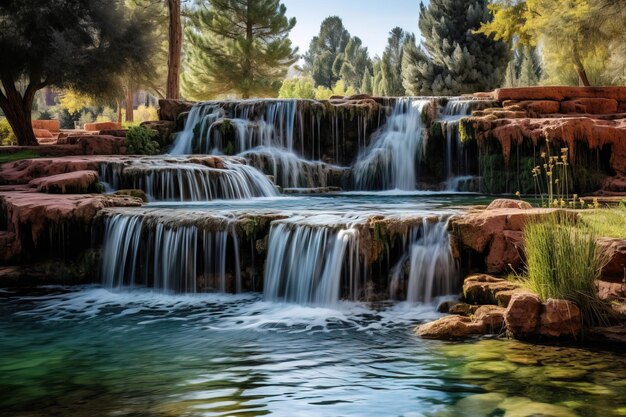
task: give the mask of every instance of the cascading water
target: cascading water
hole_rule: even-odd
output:
[[[422,156],[424,126],[422,120],[422,112],[429,101],[410,98],[399,98],[395,103],[392,113],[385,124],[374,136],[370,145],[358,158],[354,166],[354,173],[356,188],[362,190],[384,189],[415,190],[417,177],[417,165]]]
[[[451,191],[459,191],[463,185],[474,178],[468,172],[468,163],[464,159],[467,157],[460,136],[459,128],[460,120],[464,117],[471,115],[472,109],[472,105],[477,102],[474,100],[449,100],[440,115],[441,124],[445,138],[446,160],[446,172],[447,176],[446,185],[446,190]]]
[[[337,302],[340,297],[342,278],[345,275],[350,287],[351,299],[357,299],[361,289],[360,278],[361,264],[358,247],[358,230],[349,226],[336,226],[325,224],[310,224],[308,219],[298,218],[272,224],[268,244],[268,258],[265,270],[264,296],[267,300],[276,301],[280,300],[305,304],[329,305]]]
[[[123,214],[115,214],[106,218],[101,272],[104,285],[108,288],[119,289],[123,287],[149,287],[162,292],[189,293],[212,291],[224,292],[228,291],[226,264],[230,258],[234,260],[234,286],[230,284],[231,290],[241,291],[239,260],[239,244],[234,230],[225,223],[222,231],[200,231],[196,225],[188,225],[169,220],[164,222],[141,215]]]
[[[102,164],[100,169],[101,177],[111,188],[118,189],[122,188],[143,190],[150,199],[164,201],[205,201],[217,199],[246,199],[258,197],[268,197],[277,195],[276,188],[268,178],[252,166],[226,159],[220,159],[220,168],[215,168],[197,163],[191,163],[185,160],[175,161],[170,163],[156,159],[146,159],[129,164]]]
[[[200,126],[199,137],[205,136],[206,132],[214,122],[223,116],[223,110],[215,104],[211,102],[193,106],[188,115],[186,121],[183,131],[179,132],[173,147],[170,151],[170,155],[185,155],[193,153],[193,140],[196,126]]]

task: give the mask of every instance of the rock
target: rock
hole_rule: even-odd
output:
[[[463,292],[465,300],[470,303],[477,304],[496,304],[497,301],[496,297],[498,292],[518,289],[521,285],[502,279],[483,274],[478,275],[473,275],[465,279],[463,286]]]
[[[456,315],[450,315],[428,323],[417,326],[414,331],[416,335],[426,339],[449,340],[466,338],[472,336],[484,334],[486,329],[483,323],[470,318]]]
[[[495,90],[493,94],[494,98],[499,101],[512,100],[518,101],[535,100],[547,100],[562,101],[568,99],[591,98],[600,98],[613,99],[619,101],[626,101],[626,87],[586,87],[551,86],[547,87],[539,87],[503,88]]]
[[[603,114],[610,114],[617,113],[618,109],[618,103],[615,99],[599,98],[581,98],[576,100],[564,101],[561,104],[561,112],[566,113]]]
[[[622,345],[626,345],[626,325],[623,324],[609,327],[595,327],[588,330],[586,334],[590,340],[595,342],[606,343],[613,343]]]
[[[488,333],[498,334],[502,332],[504,328],[504,318],[506,310],[505,308],[492,305],[485,305],[481,306],[476,310],[474,315],[475,319],[483,323]]]
[[[89,135],[87,136],[82,136],[77,138],[76,143],[81,146],[85,155],[114,155],[125,154],[126,149],[125,146],[125,139],[112,136],[100,135]]]
[[[144,203],[149,201],[146,194],[143,190],[137,189],[125,189],[123,190],[119,190],[114,192],[113,194],[123,196],[129,196],[141,199]]]
[[[123,129],[121,123],[113,122],[97,122],[93,123],[86,123],[83,128],[87,131],[92,131],[113,130],[119,130]]]
[[[497,303],[497,305],[505,308],[508,307],[508,306],[513,295],[518,293],[525,292],[525,290],[521,288],[516,289],[501,291],[497,292],[495,296]]]
[[[626,284],[621,282],[617,283],[600,280],[601,281],[595,281],[598,289],[598,296],[601,300],[610,302],[615,301],[620,301],[626,299]]]
[[[526,202],[521,200],[505,199],[497,199],[488,204],[487,210],[504,209],[514,209],[527,210],[534,208],[530,204]]]
[[[499,272],[514,270],[520,267],[522,263],[523,243],[523,233],[520,231],[503,230],[502,234],[496,234],[492,241],[487,255],[485,261],[488,273],[501,273]]]
[[[77,171],[40,178],[30,181],[29,185],[36,187],[38,192],[58,194],[71,194],[94,193],[99,191],[98,186],[98,174],[96,171],[84,170]]]
[[[479,307],[479,306],[467,304],[468,303],[457,303],[449,307],[448,312],[450,314],[454,314],[464,316],[469,316],[474,314]]]
[[[542,307],[541,300],[535,294],[529,293],[517,293],[512,296],[505,313],[505,322],[507,329],[514,337],[522,339],[533,335],[538,325]]]
[[[37,139],[46,138],[54,138],[54,136],[49,130],[45,129],[41,129],[33,128],[33,132],[35,136]]]
[[[195,103],[181,100],[161,99],[159,102],[159,108],[158,112],[160,120],[176,122],[180,114],[186,112],[190,111],[194,104]]]
[[[626,238],[600,238],[596,241],[598,245],[607,256],[608,260],[602,271],[602,275],[603,279],[615,282],[620,282],[626,277]]]
[[[112,136],[116,137],[125,138],[128,132],[128,129],[103,129],[99,131],[101,135]]]
[[[173,143],[174,135],[173,135],[176,129],[176,123],[172,121],[163,120],[159,121],[149,121],[143,122],[139,125],[151,129],[157,132],[158,136],[157,140],[162,147],[167,147]]]
[[[46,130],[54,134],[60,133],[60,124],[59,120],[31,120],[31,126],[35,129]]]
[[[540,318],[540,325],[538,331],[540,335],[547,337],[556,338],[569,337],[576,338],[580,335],[582,322],[580,310],[574,303],[565,300],[549,299],[542,306]]]

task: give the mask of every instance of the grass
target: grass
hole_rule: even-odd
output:
[[[602,209],[589,210],[580,213],[580,218],[583,224],[595,230],[599,236],[613,238],[626,238],[626,205],[623,203],[617,207]]]
[[[556,213],[541,220],[530,221],[524,228],[524,238],[527,273],[526,285],[544,301],[550,298],[569,300],[578,305],[581,310],[584,323],[590,326],[607,323],[607,306],[598,298],[595,282],[600,276],[601,271],[606,262],[606,257],[596,245],[597,232],[593,228],[583,224],[576,224],[576,220],[569,216]]]
[[[41,154],[35,151],[29,150],[20,151],[15,153],[7,154],[0,154],[0,164],[2,164],[21,160],[26,159],[38,158],[42,156]]]

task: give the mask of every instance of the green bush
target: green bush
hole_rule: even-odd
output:
[[[0,119],[0,146],[12,146],[17,145],[17,139],[13,132],[13,131],[7,119],[3,118],[4,119]]]
[[[129,127],[129,129],[126,137],[127,145],[127,153],[137,155],[154,155],[160,153],[160,148],[156,138],[158,134],[152,130],[141,126]]]
[[[594,230],[582,224],[577,224],[576,219],[564,212],[552,214],[541,220],[530,221],[524,228],[524,244],[527,272],[527,286],[545,301],[549,298],[570,300],[580,307],[586,325],[595,325],[605,323],[607,310],[598,298],[595,283],[607,261],[606,257],[596,244],[596,234]]]

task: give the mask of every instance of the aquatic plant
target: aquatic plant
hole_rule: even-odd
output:
[[[576,218],[564,212],[556,212],[538,220],[529,220],[523,231],[527,273],[526,285],[544,300],[551,298],[569,300],[580,306],[585,324],[592,325],[605,322],[607,309],[598,297],[595,283],[607,261],[607,257],[596,244],[597,232],[591,227],[577,223]]]

